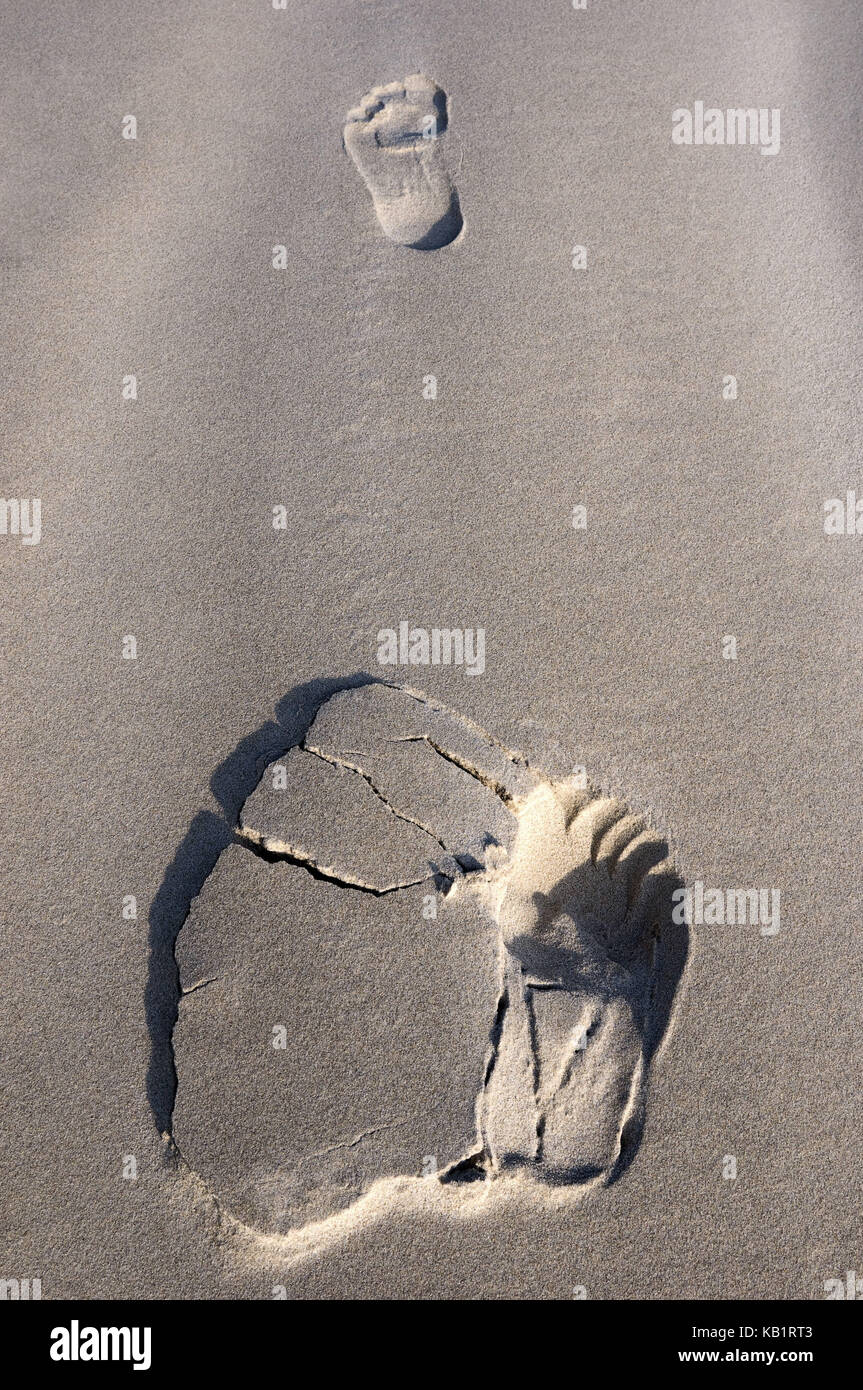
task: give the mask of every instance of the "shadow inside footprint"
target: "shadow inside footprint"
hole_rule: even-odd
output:
[[[349,677],[317,679],[294,687],[278,703],[275,721],[269,721],[241,740],[213,774],[209,785],[224,815],[202,810],[195,815],[151,904],[148,919],[149,974],[145,991],[145,1013],[151,1042],[146,1082],[148,1103],[160,1134],[170,1132],[177,1082],[171,1036],[178,1016],[179,984],[174,945],[192,904],[223,852],[233,842],[239,810],[259,782],[264,766],[300,741],[318,708],[336,691],[366,684],[377,679],[368,673],[356,673]]]

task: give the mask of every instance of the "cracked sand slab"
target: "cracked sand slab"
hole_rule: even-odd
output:
[[[241,832],[271,853],[305,861],[334,880],[382,892],[417,884],[438,874],[448,857],[438,841],[414,822],[398,815],[357,772],[335,765],[296,747],[266,771],[258,787],[245,804],[240,815]],[[451,877],[455,869],[447,862]]]
[[[515,840],[515,810],[537,786],[537,778],[520,759],[460,717],[413,693],[381,683],[341,693],[322,706],[307,734],[303,745],[338,763],[360,769],[369,776],[390,805],[404,816],[414,817],[452,853],[473,860],[474,865],[484,864],[490,843],[497,843],[509,848]]]
[[[465,719],[410,690],[380,683],[339,692],[322,704],[302,743],[269,769],[242,810],[239,840],[222,857],[192,907],[177,944],[181,994],[174,1044],[178,1078],[173,1134],[184,1157],[235,1216],[262,1232],[313,1230],[353,1205],[381,1180],[445,1177],[454,1190],[463,1180],[527,1173],[547,1183],[607,1183],[634,1152],[640,1136],[646,1067],[664,1030],[686,945],[670,931],[668,905],[673,876],[664,840],[622,802],[545,776]]]

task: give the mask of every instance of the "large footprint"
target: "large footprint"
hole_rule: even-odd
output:
[[[371,193],[377,217],[385,234],[397,243],[422,250],[437,249],[453,241],[463,227],[459,201],[444,164],[440,138],[447,126],[446,94],[430,79],[418,73],[401,81],[373,88],[357,107],[348,112],[343,141]]]
[[[644,1071],[664,1024],[683,958],[666,907],[671,878],[663,843],[622,806],[549,779],[461,717],[414,692],[380,683],[338,693],[321,706],[302,743],[268,770],[241,813],[237,842],[224,853],[193,906],[176,945],[182,994],[173,1042],[178,1081],[172,1133],[183,1156],[230,1211],[259,1229],[287,1232],[349,1207],[380,1178],[434,1173],[449,1182],[522,1170],[555,1183],[611,1178],[637,1140]]]

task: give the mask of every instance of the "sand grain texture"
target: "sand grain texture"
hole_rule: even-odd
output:
[[[822,1298],[826,1281],[860,1265],[860,936],[861,537],[824,535],[824,503],[860,486],[862,192],[858,176],[863,14],[855,0],[703,0],[544,6],[296,0],[287,11],[220,0],[38,7],[10,0],[0,14],[4,497],[42,499],[40,544],[1,534],[5,819],[0,879],[5,1016],[0,1156],[2,1276],[42,1278],[44,1296],[268,1297],[279,1283],[294,1297],[566,1298],[581,1284],[591,1298]],[[274,837],[298,835],[337,872],[356,815],[297,823],[292,799],[264,806],[263,771],[290,758],[334,684],[378,668],[377,633],[400,624],[485,629],[485,667],[386,668],[564,782],[576,766],[663,832],[685,884],[781,890],[781,931],[769,938],[750,924],[693,926],[685,971],[647,1078],[641,1144],[614,1183],[553,1186],[502,1177],[490,1202],[395,1198],[386,1209],[353,1195],[378,1173],[457,1153],[474,1132],[474,1105],[500,982],[479,917],[451,953],[443,906],[430,936],[419,885],[379,895],[328,883],[232,842],[242,810]],[[343,138],[346,116],[373,89],[422,73],[446,95],[447,127],[431,139],[464,223],[447,245],[416,250],[421,228],[386,227]],[[430,744],[383,760],[372,729],[363,751],[386,802],[424,822],[453,854],[473,823]],[[450,868],[427,829],[400,822],[368,786],[354,789],[381,832],[352,839],[354,869],[379,885]],[[673,146],[670,113],[695,101],[782,109],[782,149]],[[211,1197],[219,1182],[248,1217],[290,1225],[296,1207],[323,1213],[348,1200],[336,1240],[292,1264],[282,1242],[242,1241]],[[173,1096],[168,1044],[179,1005],[177,1137],[193,1149],[197,1183],[165,1150]],[[518,1106],[497,1150],[518,1155],[530,1141]],[[291,1011],[297,1049],[278,1054],[266,1040]],[[338,728],[320,726],[322,752],[351,759]],[[301,1164],[289,1201],[271,1174]],[[515,1029],[511,1065],[516,1093],[526,1064]],[[540,1031],[560,1029],[550,993]],[[175,942],[189,995],[177,1000]],[[121,138],[125,114],[137,115],[137,140]],[[337,990],[308,968],[326,958]]]

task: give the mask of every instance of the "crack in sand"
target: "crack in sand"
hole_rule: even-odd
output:
[[[340,874],[330,867],[321,865],[306,851],[301,848],[267,836],[244,824],[236,829],[236,842],[269,862],[285,862],[304,869],[314,877],[347,889],[352,889],[380,897],[407,888],[430,882],[437,878],[450,879],[447,875],[434,871],[420,878],[377,887],[345,873]]]
[[[411,743],[422,742],[426,744],[443,759],[463,771],[494,794],[509,810],[514,811],[518,805],[518,799],[508,792],[500,782],[483,773],[467,760],[440,745],[427,734],[396,737],[387,741],[394,743]]]
[[[383,682],[391,689],[396,690],[431,710],[460,725],[469,733],[495,750],[515,766],[528,770],[532,767],[528,757],[519,750],[509,748],[493,735],[467,716],[446,706],[420,691],[407,685],[397,685],[392,682]]]
[[[370,775],[358,765],[325,753],[322,749],[304,742],[301,746],[303,750],[332,766],[344,769],[361,777],[367,784],[375,795],[397,819],[415,826],[426,834],[448,855],[452,855],[452,851],[431,829],[420,821],[397,810],[375,784]]]
[[[363,1130],[349,1140],[336,1141],[332,1144],[299,1157],[292,1166],[294,1170],[301,1165],[317,1158],[321,1158],[338,1151],[356,1148],[361,1143],[376,1134],[390,1130],[415,1121],[418,1117],[414,1115],[390,1121],[384,1121]]]
[[[218,977],[208,977],[197,982],[187,987],[181,989],[181,996],[185,997],[208,985],[217,981]]]

